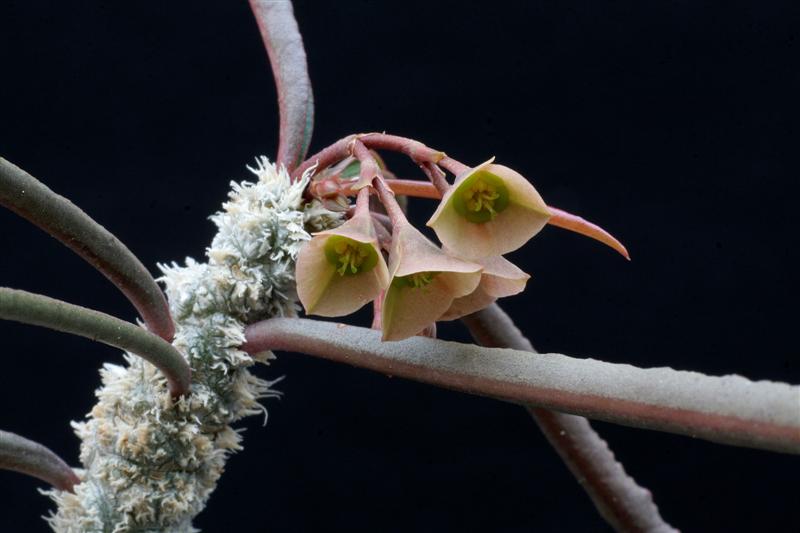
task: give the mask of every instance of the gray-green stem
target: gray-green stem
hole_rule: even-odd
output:
[[[40,326],[85,337],[130,352],[143,358],[158,368],[167,378],[169,389],[173,397],[181,396],[189,392],[191,384],[191,369],[181,354],[170,344],[159,337],[135,325],[103,313],[44,296],[8,288],[0,287],[0,318]]]
[[[624,364],[613,364],[590,359],[579,359],[559,354],[534,354],[525,351],[484,347],[418,337],[392,342],[381,342],[379,333],[373,330],[341,324],[304,319],[274,318],[249,326],[246,331],[247,342],[242,348],[252,354],[267,350],[281,350],[308,354],[442,387],[635,427],[671,432],[727,444],[800,454],[800,387],[769,381],[754,382],[740,376],[711,377],[699,373],[662,368],[642,369]]]
[[[80,480],[71,468],[51,450],[40,444],[10,432],[0,430],[0,469],[19,472],[43,480],[58,490],[72,491],[74,485],[80,483]]]
[[[149,330],[167,341],[171,341],[174,335],[174,327],[165,297],[152,276],[131,251],[113,235],[67,199],[55,193],[35,178],[5,159],[0,158],[0,204],[28,220],[60,241],[97,269],[121,290],[138,311]]]

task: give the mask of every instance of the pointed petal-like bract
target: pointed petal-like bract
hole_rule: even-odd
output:
[[[378,296],[389,284],[388,268],[382,256],[370,216],[366,213],[357,215],[337,228],[316,234],[299,252],[296,267],[296,275],[298,296],[307,313],[323,316],[341,316],[350,314]],[[348,253],[361,254],[355,258],[359,263],[344,261]]]
[[[458,176],[453,185],[444,195],[437,209],[426,225],[432,227],[443,244],[468,260],[501,255],[519,248],[544,227],[551,215],[542,198],[531,184],[521,175],[508,167],[492,164],[492,159]]]
[[[386,293],[382,309],[382,340],[399,340],[413,336],[437,320],[450,306],[453,300],[474,291],[480,280],[481,266],[446,254],[411,225],[406,223],[398,225],[394,228],[390,261],[391,283]]]
[[[470,294],[454,300],[449,308],[439,319],[440,321],[453,320],[483,309],[499,298],[510,296],[522,292],[530,276],[512,263],[501,256],[496,256],[475,261],[483,266],[483,269],[480,282],[477,288]]]

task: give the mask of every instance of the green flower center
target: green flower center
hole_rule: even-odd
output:
[[[453,204],[456,211],[470,222],[477,223],[483,223],[493,220],[497,215],[508,207],[509,201],[509,195],[508,188],[500,177],[485,171],[478,171],[461,183],[453,195]]]
[[[325,252],[327,260],[336,267],[336,271],[340,276],[350,275],[354,275],[372,270],[378,262],[378,255],[374,247],[368,243],[364,243],[345,237],[335,235],[330,237],[325,245]]]
[[[406,287],[414,289],[423,289],[428,286],[439,273],[437,272],[419,272],[407,276],[397,277],[393,280],[392,284],[400,288]]]

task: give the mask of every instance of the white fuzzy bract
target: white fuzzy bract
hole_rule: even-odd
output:
[[[96,393],[98,401],[85,421],[72,423],[81,442],[82,480],[73,493],[49,490],[59,509],[47,520],[55,531],[66,533],[90,532],[119,533],[131,531],[166,532],[193,532],[192,519],[203,509],[221,473],[228,454],[241,449],[241,436],[229,424],[245,416],[266,412],[257,400],[277,394],[269,383],[254,376],[247,370],[256,360],[238,348],[244,341],[244,325],[262,318],[296,315],[297,301],[294,281],[295,259],[302,244],[311,238],[309,233],[341,224],[341,215],[302,200],[309,175],[293,183],[284,169],[279,170],[262,156],[255,167],[248,167],[259,179],[255,182],[234,183],[224,209],[210,218],[219,230],[206,252],[207,264],[187,258],[184,266],[160,265],[176,329],[174,345],[187,359],[194,373],[191,394],[175,402],[169,395],[165,379],[150,363],[126,353],[126,366],[106,364],[101,371],[102,386]]]

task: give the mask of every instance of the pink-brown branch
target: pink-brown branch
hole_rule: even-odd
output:
[[[638,485],[617,460],[605,441],[594,431],[586,418],[557,412],[533,406],[525,406],[548,440],[592,500],[601,515],[616,531],[631,532],[675,532],[662,518],[650,492]],[[515,349],[537,353],[528,339],[522,335],[511,319],[496,303],[485,309],[462,318],[476,341],[483,346]]]
[[[250,5],[256,19],[272,68],[278,95],[280,122],[278,151],[276,161],[285,166],[290,173],[304,158],[308,149],[313,129],[314,106],[313,95],[302,38],[294,15],[291,1],[259,0],[250,0]]]

